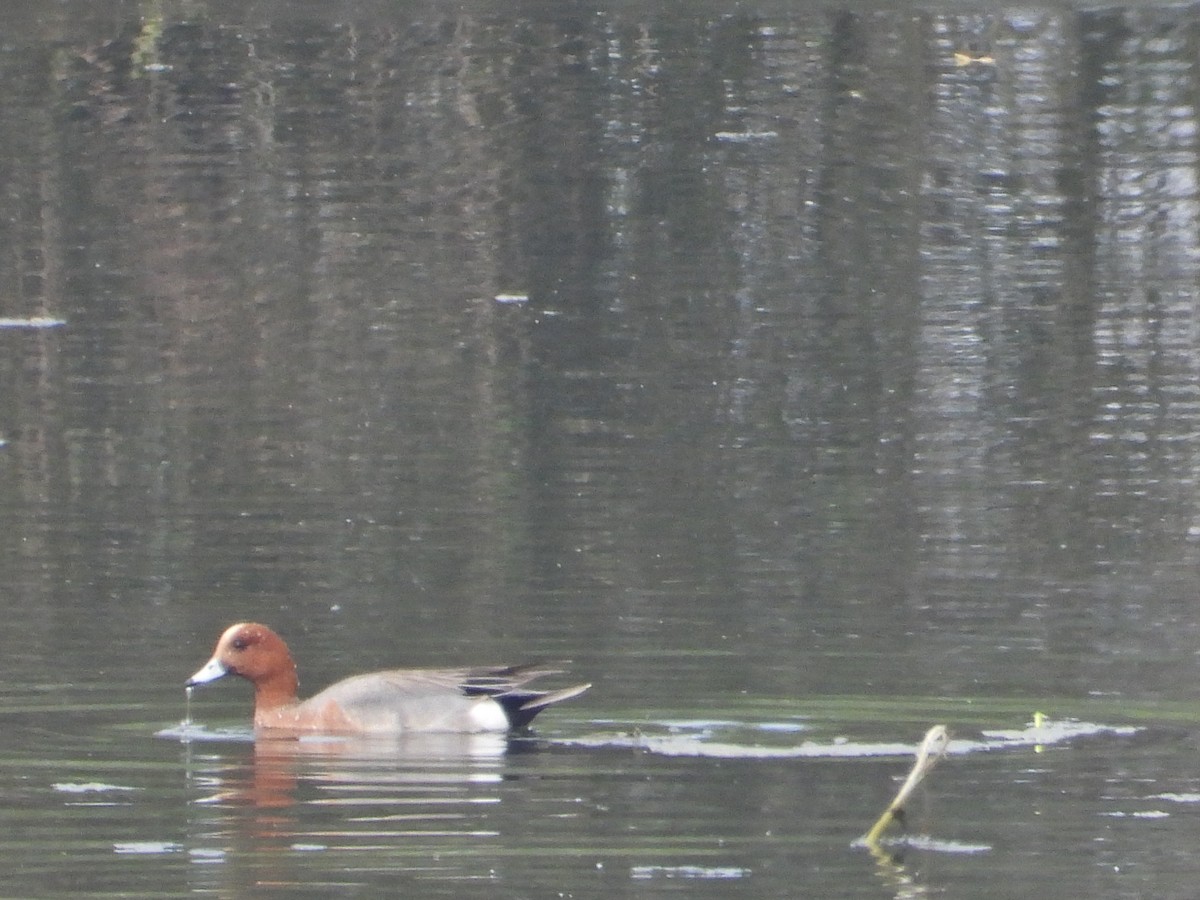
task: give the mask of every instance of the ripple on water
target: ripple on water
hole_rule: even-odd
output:
[[[847,758],[906,756],[916,752],[916,745],[902,742],[867,742],[838,737],[828,740],[806,740],[798,744],[772,745],[717,739],[732,731],[776,732],[781,730],[750,723],[698,721],[693,722],[669,721],[648,724],[630,732],[601,732],[558,742],[573,746],[600,748],[631,748],[668,756],[734,759]],[[1096,735],[1132,736],[1142,729],[1131,726],[1116,726],[1073,720],[1042,720],[1020,729],[981,731],[979,739],[953,739],[945,752],[954,755],[1018,748],[1045,747]]]

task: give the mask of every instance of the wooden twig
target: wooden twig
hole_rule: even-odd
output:
[[[883,832],[893,820],[903,816],[904,807],[910,796],[943,755],[950,741],[948,729],[945,725],[936,725],[928,730],[918,750],[914,764],[905,781],[888,807],[862,839],[869,847],[876,844]]]

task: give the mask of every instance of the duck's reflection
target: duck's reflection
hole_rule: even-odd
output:
[[[202,741],[189,745],[187,768],[193,801],[188,850],[197,887],[231,889],[231,885],[300,884],[313,876],[309,869],[363,865],[386,848],[388,866],[427,868],[440,859],[455,859],[469,846],[498,839],[502,827],[497,814],[512,756],[538,746],[534,740],[503,735],[424,734],[406,738],[264,739],[215,743]]]
[[[903,850],[892,850],[877,843],[871,843],[868,849],[877,866],[876,871],[881,881],[895,900],[909,900],[928,896],[932,893],[940,893],[940,890],[931,889],[905,860]]]
[[[438,796],[454,795],[469,787],[499,782],[503,757],[530,745],[503,734],[421,734],[397,737],[257,738],[248,759],[206,756],[193,760],[189,767],[194,784],[216,788],[195,802],[210,805],[250,805],[262,808],[280,808],[299,803],[371,805],[409,801],[424,794],[430,802]],[[373,789],[383,794],[372,798]]]

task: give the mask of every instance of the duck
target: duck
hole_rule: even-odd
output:
[[[562,674],[561,670],[536,663],[512,666],[395,669],[362,674],[343,679],[305,700],[299,700],[297,668],[286,642],[270,627],[253,621],[233,624],[222,633],[208,662],[185,681],[188,688],[210,683],[232,674],[254,684],[254,732],[278,735],[326,734],[333,735],[398,735],[408,733],[495,733],[523,729],[546,707],[577,697],[592,686],[584,683],[553,691],[530,690],[526,685],[543,676]]]

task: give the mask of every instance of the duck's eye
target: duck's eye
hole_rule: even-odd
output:
[[[243,637],[237,637],[232,640],[232,648],[238,651],[244,651],[249,645],[249,641]]]

